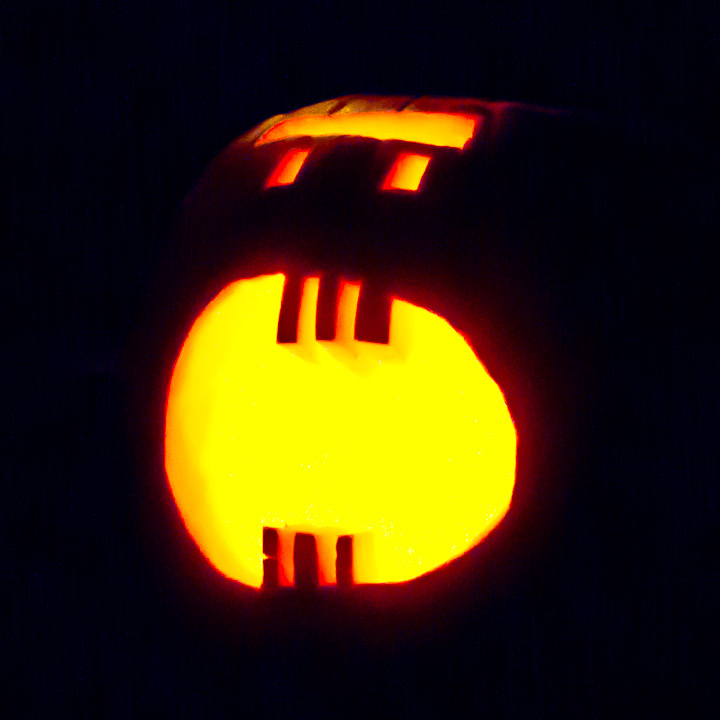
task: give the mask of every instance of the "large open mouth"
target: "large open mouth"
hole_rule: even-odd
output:
[[[165,464],[170,486],[187,528],[208,560],[223,574],[253,588],[405,582],[440,567],[478,544],[501,520],[510,505],[514,485],[517,437],[503,394],[462,335],[443,318],[422,307],[374,292],[363,284],[326,276],[298,278],[275,273],[237,281],[226,287],[195,320],[177,360],[170,385],[166,413]]]

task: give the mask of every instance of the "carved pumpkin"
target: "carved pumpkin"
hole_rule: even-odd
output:
[[[344,98],[271,119],[232,144],[211,167],[183,207],[176,258],[163,294],[160,318],[175,317],[165,330],[164,468],[184,525],[205,557],[220,573],[249,587],[404,582],[440,568],[479,544],[502,520],[518,496],[516,482],[518,437],[522,443],[526,409],[518,402],[524,358],[507,359],[509,317],[522,315],[531,324],[533,313],[497,301],[509,297],[513,282],[497,273],[498,252],[485,253],[486,264],[470,259],[464,271],[452,242],[482,232],[477,219],[478,164],[489,161],[501,117],[512,118],[507,106],[468,101],[391,98]]]

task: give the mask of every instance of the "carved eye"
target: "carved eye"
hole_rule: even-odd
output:
[[[265,188],[274,187],[280,185],[289,185],[294,183],[304,164],[310,154],[310,150],[299,148],[293,148],[283,155],[279,162],[266,182]]]
[[[395,190],[416,191],[419,187],[431,159],[429,156],[410,153],[402,153],[393,164],[382,186],[382,190]]]
[[[474,136],[481,119],[477,116],[464,114],[416,112],[402,113],[366,112],[364,113],[327,115],[323,116],[305,115],[281,121],[262,134],[255,142],[256,147],[284,140],[301,139],[304,144],[314,138],[336,137],[341,139],[355,137],[370,138],[378,140],[412,143],[413,148],[423,144],[429,148],[442,147],[462,150]],[[432,158],[429,154],[407,151],[397,154],[380,187],[381,190],[417,191]],[[282,155],[266,180],[265,188],[293,184],[312,150],[304,146],[292,148]]]

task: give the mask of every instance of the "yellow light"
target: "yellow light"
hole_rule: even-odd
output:
[[[265,187],[267,188],[282,185],[292,184],[295,180],[310,153],[308,149],[293,148],[284,155],[266,182]]]
[[[388,190],[395,189],[399,190],[416,191],[424,175],[431,158],[428,156],[409,153],[401,153],[392,166],[382,186],[382,190]]]
[[[265,132],[254,144],[260,145],[288,138],[303,137],[351,136],[371,138],[382,140],[395,140],[462,149],[473,136],[478,120],[477,116],[449,113],[413,112],[368,112],[356,113],[291,117],[278,123]]]
[[[319,278],[306,279],[300,306],[297,343],[277,344],[277,329],[285,278],[281,273],[237,281],[226,287],[196,319],[181,349],[171,380],[166,411],[165,466],[171,489],[186,526],[207,559],[224,575],[258,589],[263,581],[262,527],[278,527],[283,533],[310,532],[317,537],[321,584],[335,583],[334,549],[338,535],[353,535],[355,583],[387,583],[407,581],[443,565],[480,542],[507,512],[513,492],[517,441],[514,426],[502,393],[464,339],[447,321],[425,309],[397,299],[392,301],[389,345],[355,340],[354,323],[361,286],[345,282],[339,291],[336,340],[317,341],[314,331]],[[280,554],[284,583],[293,582],[292,558],[286,547]]]

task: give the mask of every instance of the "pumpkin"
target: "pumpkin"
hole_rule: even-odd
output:
[[[503,132],[527,109],[467,100],[348,97],[272,118],[237,140],[213,163],[182,208],[176,249],[154,327],[162,329],[163,463],[168,485],[184,525],[207,561],[222,574],[250,588],[403,583],[444,567],[484,543],[512,509],[523,509],[532,481],[530,467],[542,455],[536,425],[528,421],[545,386],[528,391],[527,371],[549,345],[537,342],[536,309],[507,301],[520,278],[517,267],[499,273],[504,253],[481,242],[492,233],[485,176]],[[518,452],[534,447],[534,457]]]

